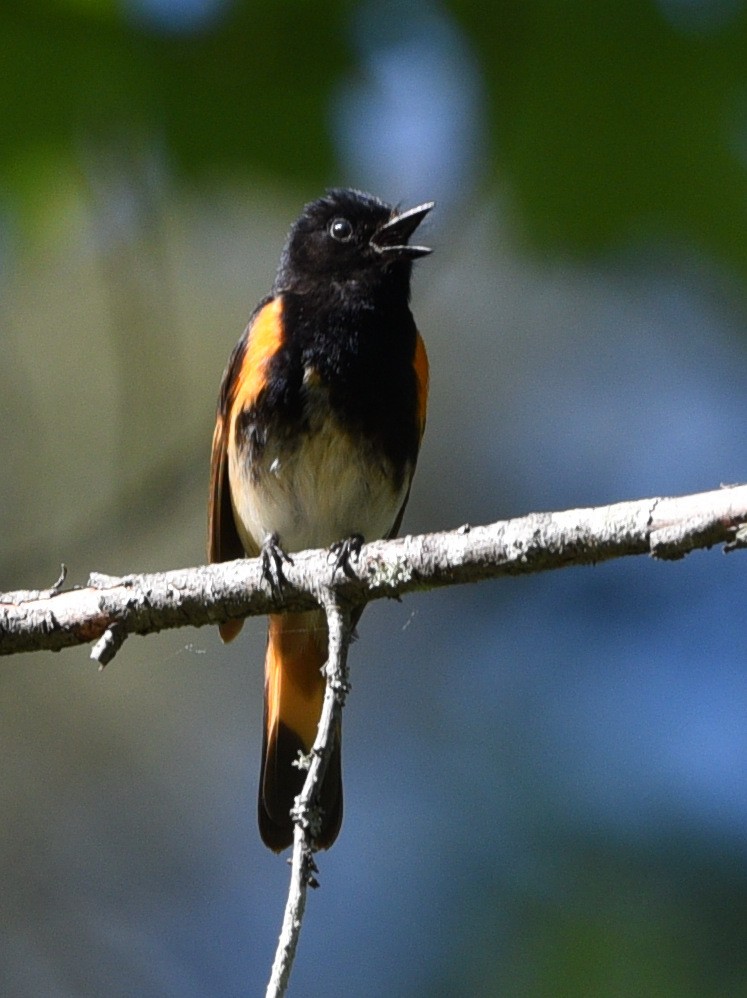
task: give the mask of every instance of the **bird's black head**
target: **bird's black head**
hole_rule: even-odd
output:
[[[402,212],[371,195],[348,189],[332,189],[323,197],[308,204],[291,229],[282,256],[274,288],[274,292],[317,290],[321,281],[340,286],[353,285],[362,289],[375,287],[382,282],[401,284],[408,290],[412,261],[431,252],[427,247],[408,244],[409,238],[433,206],[433,201]]]

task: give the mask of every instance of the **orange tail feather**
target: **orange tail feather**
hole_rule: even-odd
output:
[[[295,764],[299,753],[309,753],[315,739],[323,702],[325,683],[321,671],[327,656],[327,632],[324,614],[319,611],[270,616],[265,667],[265,702],[264,735],[259,790],[258,813],[261,838],[269,848],[279,852],[293,842],[293,824],[289,814],[295,798],[301,791],[306,773]],[[322,825],[316,844],[318,848],[328,848],[337,838],[342,818],[341,744],[339,731],[321,792]]]

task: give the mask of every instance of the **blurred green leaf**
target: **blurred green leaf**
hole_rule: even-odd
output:
[[[481,8],[456,0],[455,7],[479,50],[492,101],[491,122],[495,161],[508,178],[530,237],[542,248],[587,251],[642,233],[697,242],[720,258],[747,268],[747,160],[737,155],[740,131],[743,152],[747,133],[747,15],[743,8],[720,28],[703,34],[673,27],[653,2],[634,0],[628,3],[538,0],[524,5],[505,3]]]
[[[317,184],[328,172],[332,154],[326,128],[328,92],[347,62],[340,28],[346,3],[326,3],[323,19],[316,6],[304,2],[239,4],[227,10],[210,29],[190,34],[159,34],[117,16],[105,16],[111,5],[36,2],[0,6],[0,56],[4,69],[0,77],[0,175],[5,184],[27,196],[38,196],[48,180],[49,163],[64,162],[84,145],[144,133],[166,148],[171,164],[180,175],[197,176],[216,171],[262,172]]]

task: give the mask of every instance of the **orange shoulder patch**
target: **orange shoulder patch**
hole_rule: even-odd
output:
[[[249,329],[245,350],[231,390],[231,411],[233,418],[244,409],[251,406],[267,383],[267,365],[282,344],[283,338],[282,313],[282,298],[278,297],[271,300],[258,312]]]

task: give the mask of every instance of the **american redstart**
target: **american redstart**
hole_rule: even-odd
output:
[[[407,242],[433,205],[432,201],[403,212],[366,193],[338,188],[306,206],[288,234],[271,294],[259,302],[229,359],[220,388],[211,460],[208,555],[211,562],[263,555],[269,565],[290,552],[328,546],[344,553],[363,541],[395,536],[401,525],[424,429],[428,388],[428,360],[409,306],[412,261],[431,250]],[[293,841],[290,811],[306,775],[298,765],[299,753],[308,753],[314,743],[324,692],[322,669],[327,656],[327,629],[323,611],[270,615],[265,665],[264,733],[258,808],[260,834],[268,847],[279,852]],[[337,837],[343,813],[340,730],[321,792],[321,828],[314,845],[327,849]],[[232,640],[242,627],[242,620],[220,624],[223,641]]]

